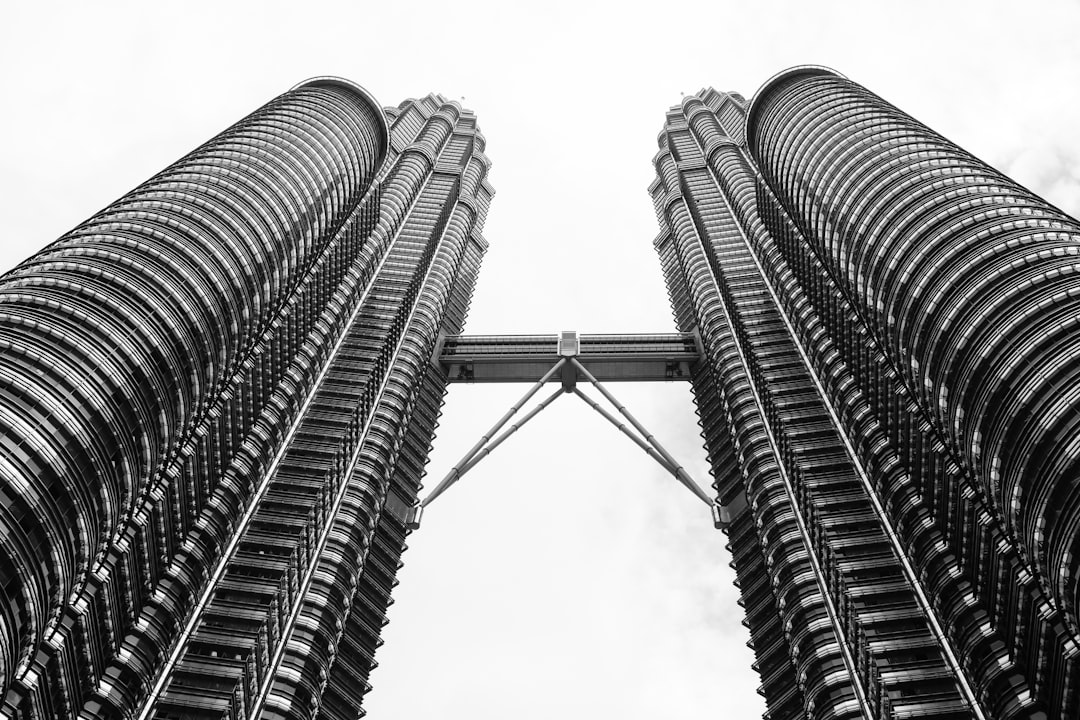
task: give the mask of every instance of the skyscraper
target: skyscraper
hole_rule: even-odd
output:
[[[562,385],[519,424],[586,379],[624,412],[600,381],[692,381],[715,485],[714,521],[728,536],[769,718],[1075,718],[1080,711],[1078,601],[1080,525],[1077,264],[1080,224],[854,83],[824,68],[799,67],[775,76],[748,102],[738,94],[705,90],[668,111],[651,189],[661,229],[656,241],[680,334],[459,336],[486,243],[480,232],[492,195],[482,137],[473,114],[435,94],[383,110],[363,88],[338,78],[316,78],[293,88],[164,170],[0,279],[0,718],[357,718],[408,529],[415,527],[421,477],[447,382],[531,382],[528,399],[550,378]],[[639,422],[606,416],[705,503],[711,500]],[[514,425],[456,466],[424,505],[521,425]]]
[[[361,88],[345,80],[317,77],[281,95],[94,216],[0,279],[0,528],[0,717],[89,718],[356,717],[403,546],[407,511],[414,503],[445,380],[430,360],[439,334],[460,332],[485,242],[480,232],[491,195],[483,141],[472,114],[436,95],[384,110]]]
[[[770,717],[1074,718],[1080,711],[1077,609],[1080,514],[1077,374],[1080,224],[858,85],[824,68],[797,67],[773,77],[749,103],[737,94],[705,90],[669,110],[655,161],[658,177],[650,188],[662,229],[656,240],[679,328],[700,333],[705,355],[694,375],[694,389]]]

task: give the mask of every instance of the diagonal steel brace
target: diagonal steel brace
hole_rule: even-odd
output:
[[[435,488],[412,513],[407,524],[411,528],[418,527],[422,510],[458,480],[481,459],[550,403],[562,392],[561,388],[556,394],[546,399],[527,414],[523,420],[512,426],[510,430],[499,437],[489,446],[485,447],[506,424],[566,363],[568,358],[564,357],[558,360],[524,395],[521,399],[510,408],[451,469]]]
[[[697,484],[659,442],[576,358],[570,357],[570,361],[582,374],[618,411],[641,435],[648,444],[656,452],[649,454],[654,456],[659,455],[663,460],[662,465],[676,476],[678,480],[703,502],[715,509],[715,503]],[[612,417],[602,412],[624,432],[636,440],[641,440],[632,435]],[[589,400],[585,400],[596,409],[600,409]]]
[[[650,445],[633,432],[600,404],[575,387],[572,392],[595,410],[640,447],[670,473],[676,475],[676,468],[672,465]]]

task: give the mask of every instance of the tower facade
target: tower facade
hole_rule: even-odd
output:
[[[0,279],[0,528],[0,716],[18,718],[118,718],[357,717],[394,579],[446,379],[431,359],[439,334],[460,332],[485,243],[480,232],[491,196],[482,136],[471,113],[435,95],[384,110],[361,88],[339,78],[317,78],[281,95],[123,197]]]
[[[1078,350],[1080,224],[865,89],[827,69],[801,66],[772,78],[749,103],[737,94],[705,90],[669,110],[655,162],[658,177],[650,188],[662,229],[656,240],[679,329],[700,334],[704,355],[694,372],[694,391],[770,718],[816,717],[1071,718],[1080,713],[1080,649],[1077,616],[1080,528]]]
[[[435,94],[383,110],[359,85],[321,77],[296,86],[198,148],[0,278],[0,718],[171,719],[358,718],[406,535],[418,522],[420,482],[447,382],[532,382],[530,390],[424,501],[424,505],[549,403],[573,391],[634,440],[708,506],[711,499],[600,382],[691,380],[715,482],[714,521],[727,533],[769,718],[1071,719],[1080,715],[1080,281],[1080,224],[866,90],[827,69],[800,66],[772,78],[749,103],[738,94],[705,90],[668,111],[651,190],[661,228],[656,240],[680,334],[459,336],[486,243],[480,233],[491,197],[483,139],[473,114]],[[562,387],[498,436],[510,417],[551,378]],[[640,437],[577,388],[587,381],[616,406]]]

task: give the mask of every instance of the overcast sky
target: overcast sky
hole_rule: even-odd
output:
[[[6,269],[273,96],[312,75],[339,74],[364,85],[385,105],[436,90],[477,111],[494,167],[490,179],[497,191],[485,231],[490,243],[467,327],[469,333],[672,331],[674,325],[651,241],[658,230],[646,189],[666,107],[706,85],[750,95],[777,71],[794,64],[825,64],[858,81],[1072,213],[1080,215],[1080,43],[1078,2],[781,2],[529,3],[527,12],[510,3],[456,2],[441,3],[283,3],[9,3],[0,21],[1,136],[0,175],[0,268]],[[374,720],[545,718],[751,718],[763,712],[722,533],[713,530],[704,507],[625,438],[573,397],[563,397],[430,507],[421,530],[411,537],[367,706]],[[613,386],[617,395],[704,484],[710,482],[686,385]],[[429,467],[429,488],[525,388],[453,386]]]

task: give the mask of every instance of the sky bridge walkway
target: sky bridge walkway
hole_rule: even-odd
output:
[[[724,528],[731,521],[728,509],[716,503],[660,443],[602,383],[608,381],[656,382],[691,379],[691,367],[701,356],[699,337],[693,333],[580,335],[572,330],[557,334],[543,335],[457,335],[442,337],[433,358],[441,364],[452,383],[529,383],[530,387],[522,398],[511,407],[450,470],[418,507],[390,507],[391,512],[399,512],[409,528],[417,529],[424,509],[492,451],[545,408],[565,394],[574,394],[629,438],[701,501],[712,509],[714,526]],[[562,386],[511,422],[518,413],[547,382],[558,380]],[[579,380],[594,387],[615,410],[615,415],[579,388]]]
[[[437,355],[451,382],[482,383],[535,382],[576,343],[575,357],[601,382],[622,381],[646,382],[655,381],[690,380],[690,367],[701,357],[696,336],[689,333],[657,334],[581,334],[565,332],[558,334],[514,335],[461,335],[445,337]],[[573,364],[565,364],[560,377],[568,392],[578,380],[585,379]]]

